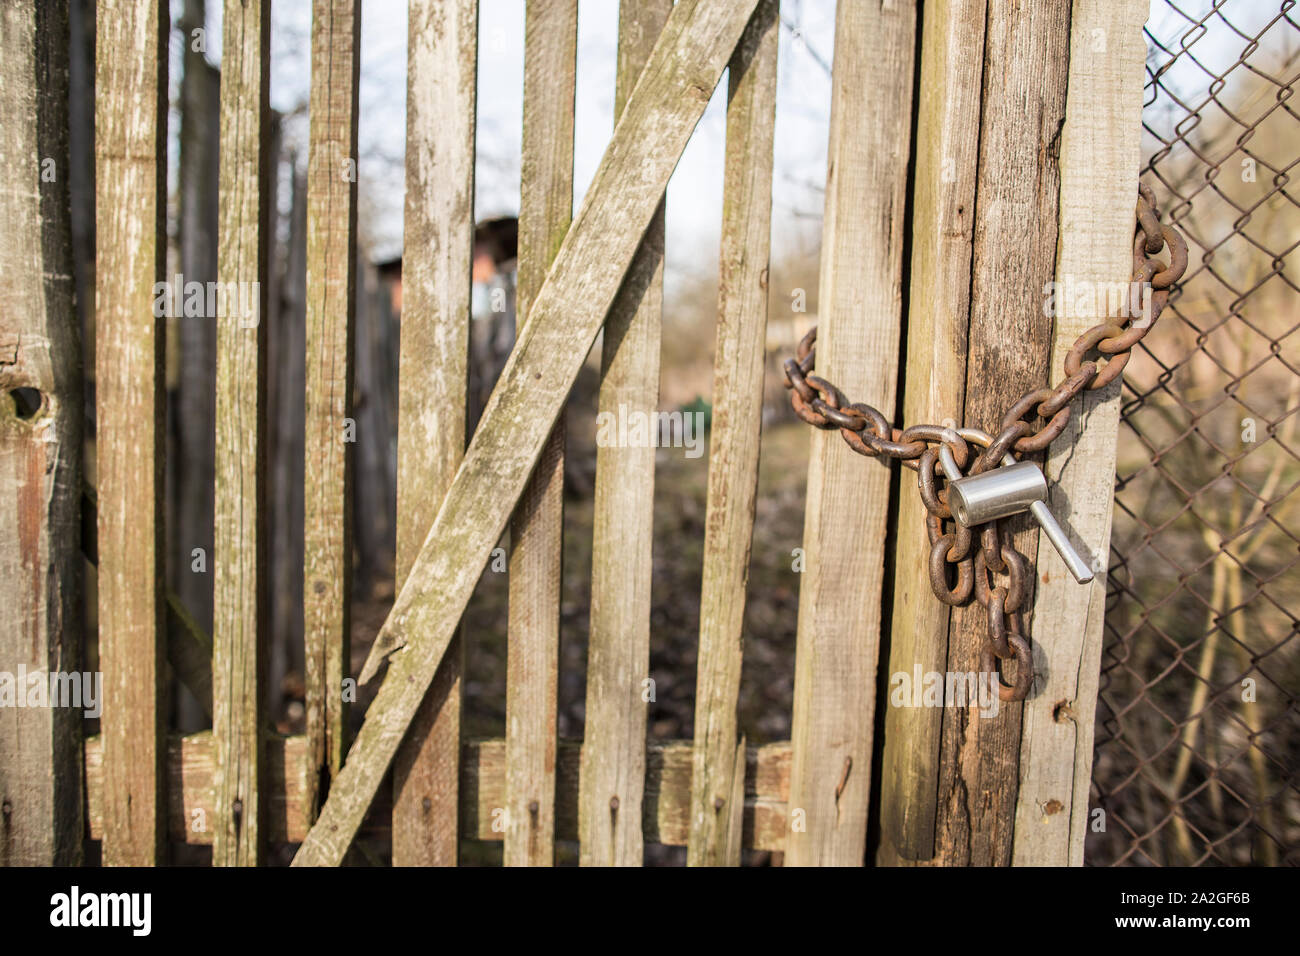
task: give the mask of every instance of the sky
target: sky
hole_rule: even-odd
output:
[[[817,250],[826,157],[830,90],[829,66],[833,51],[834,0],[785,0],[782,5],[773,199],[773,259]],[[358,191],[366,220],[361,224],[365,253],[374,261],[401,254],[407,0],[363,0],[362,17]],[[478,145],[475,218],[518,214],[522,108],[524,0],[480,0],[478,84]],[[725,73],[670,182],[667,201],[667,282],[704,276],[716,272],[720,226],[726,80]],[[575,208],[588,188],[612,133],[618,18],[618,0],[582,0],[579,5],[578,65],[575,104]],[[275,0],[272,6],[271,103],[279,111],[299,114],[288,126],[285,139],[306,141],[304,110],[309,88],[310,0]],[[208,0],[208,58],[220,62],[220,2]],[[173,41],[173,77],[179,77],[179,39]],[[173,19],[180,17],[184,2],[172,0]]]
[[[778,73],[772,239],[772,259],[816,253],[821,225],[836,0],[783,0]],[[407,0],[363,0],[362,26],[359,192],[361,199],[363,253],[376,262],[401,254],[405,102]],[[518,214],[522,103],[524,0],[480,0],[476,188],[476,218]],[[726,80],[725,73],[670,182],[667,201],[666,271],[670,294],[675,283],[716,273],[720,223]],[[588,188],[612,131],[619,0],[580,0],[575,113],[575,207]],[[286,141],[306,148],[306,108],[309,86],[310,0],[277,0],[273,3],[271,105],[296,117],[286,123]],[[1244,40],[1216,22],[1205,38],[1165,0],[1152,0],[1149,28],[1166,43],[1194,42],[1197,59],[1210,69],[1227,67],[1241,52]],[[1251,32],[1278,14],[1274,5],[1247,0],[1226,0],[1223,9],[1236,25]],[[1162,82],[1205,94],[1207,72],[1185,57]],[[221,3],[208,0],[208,59],[220,63]],[[172,36],[173,103],[180,73],[180,37]],[[1181,5],[1193,19],[1203,16],[1209,0],[1191,0]],[[171,0],[173,19],[180,17],[185,0]]]

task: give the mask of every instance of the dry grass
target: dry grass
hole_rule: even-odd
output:
[[[1278,171],[1296,163],[1296,115],[1278,104],[1283,78],[1294,84],[1296,28],[1282,20],[1268,31],[1246,67],[1234,68],[1216,99],[1208,97],[1210,80],[1182,51],[1146,112],[1150,181],[1191,247],[1191,262],[1179,292],[1126,371],[1101,705],[1098,718],[1094,797],[1107,811],[1107,831],[1090,835],[1088,861],[1145,865],[1300,863],[1300,805],[1296,759],[1300,734],[1300,374],[1300,304],[1294,277],[1300,206]],[[1206,48],[1228,54],[1247,45],[1212,16],[1204,47],[1188,48],[1208,63]],[[1155,54],[1152,66],[1167,63],[1170,54]],[[1160,40],[1178,52],[1176,36]]]

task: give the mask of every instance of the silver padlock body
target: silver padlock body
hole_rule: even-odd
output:
[[[947,490],[947,501],[956,521],[968,527],[1027,511],[1034,502],[1046,500],[1047,484],[1041,469],[1032,462],[1023,461],[1012,465],[996,468],[978,475],[965,477],[949,482]]]

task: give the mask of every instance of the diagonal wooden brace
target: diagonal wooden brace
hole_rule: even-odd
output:
[[[758,0],[679,0],[618,123],[590,189],[532,307],[530,317],[489,400],[477,430],[418,557],[378,637],[362,677],[367,680],[386,656],[390,669],[317,820],[294,859],[293,865],[339,865],[432,678],[480,573],[499,538],[600,327],[678,161],[756,5]]]

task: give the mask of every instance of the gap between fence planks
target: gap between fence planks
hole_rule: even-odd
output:
[[[1071,23],[1069,79],[1060,157],[1060,231],[1055,279],[1109,288],[1129,280],[1140,152],[1145,46],[1142,31],[1147,9],[1121,0],[1074,0]],[[1013,863],[1038,866],[1083,865],[1106,590],[1105,576],[1100,573],[1086,587],[1076,583],[1053,548],[1040,546],[1033,635],[1037,692],[1024,706],[1020,750],[1020,781],[1015,820]],[[1093,570],[1103,571],[1109,550],[1121,382],[1117,381],[1103,389],[1085,392],[1075,401],[1068,428],[1049,448],[1047,467],[1051,507],[1085,553],[1095,555]],[[1069,315],[1057,319],[1051,368],[1058,368],[1075,337],[1105,317]]]
[[[403,302],[399,365],[396,585],[401,592],[416,564],[429,529],[465,451],[473,222],[478,0],[414,0],[409,12],[406,185],[403,272]],[[462,636],[456,634],[448,647],[394,763],[393,860],[395,865],[456,865],[458,852],[457,795],[463,656]]]
[[[0,537],[0,668],[8,672],[71,673],[81,671],[82,611],[79,553],[83,402],[80,336],[74,303],[70,233],[68,115],[68,9],[66,1],[10,3],[0,8],[0,115],[5,116],[5,135],[0,140],[0,219],[6,226],[0,245],[0,468],[0,525],[10,530]],[[0,707],[0,866],[67,866],[81,863],[83,830],[81,710],[51,701],[52,707]],[[18,388],[36,391],[20,405]],[[19,682],[15,692],[26,697],[30,689]]]
[[[850,450],[835,429],[812,434],[804,536],[807,559],[800,590],[792,734],[791,829],[786,842],[786,865],[862,865],[865,852],[886,528],[891,479],[889,462],[863,458]],[[836,383],[851,400],[869,403],[893,420],[900,332],[904,212],[909,146],[916,9],[909,1],[885,8],[869,0],[842,0],[837,6],[825,215],[820,280],[817,373]],[[862,108],[862,90],[870,90],[879,108]]]
[[[166,517],[172,591],[167,592],[166,638],[168,658],[177,677],[192,691],[202,710],[202,722],[210,726],[212,714],[211,639],[213,616],[213,579],[209,569],[213,554],[214,508],[216,364],[216,322],[210,317],[196,321],[177,321],[171,353],[177,356],[174,398],[166,453],[172,474]],[[186,281],[210,282],[216,280],[220,117],[220,71],[193,41],[195,28],[206,27],[208,0],[184,0],[182,14],[174,28],[187,38],[181,60],[177,173],[177,264]],[[185,723],[197,718],[183,695],[176,698],[173,720]],[[202,653],[195,653],[191,624],[203,634]],[[202,548],[203,572],[195,572],[195,548]],[[187,659],[177,662],[176,651],[184,651]]]
[[[357,108],[361,9],[359,0],[314,0],[312,18],[309,153],[307,178],[304,525],[304,569],[303,573],[306,727],[312,770],[308,774],[308,812],[313,815],[321,798],[320,789],[341,770],[346,743],[347,717],[343,680],[349,673],[349,637],[352,570],[352,437],[346,432],[351,426],[353,347],[355,333]]]
[[[666,187],[668,180],[758,0],[711,1],[679,0],[620,119],[585,200],[530,311],[530,315],[485,410],[478,429],[362,674],[365,679],[387,656],[390,669],[320,817],[295,857],[294,865],[338,864],[341,860],[444,653],[477,578],[506,523]]]
[[[561,416],[548,439],[511,523],[506,692],[506,743],[504,865],[554,865],[554,842],[563,520],[564,421]],[[518,222],[517,315],[521,327],[572,219],[574,128],[577,34],[577,0],[528,0],[525,18],[524,93],[520,212]]]
[[[586,682],[585,731],[579,805],[580,861],[583,865],[641,865],[643,850],[641,821],[644,775],[650,616],[655,448],[649,443],[644,447],[598,446],[594,496],[590,618]],[[663,292],[664,208],[662,200],[624,277],[605,324],[598,412],[621,421],[625,415],[651,415],[657,409]],[[672,0],[625,0],[620,5],[615,115],[621,115],[672,8]]]
[[[1026,6],[1007,0],[989,0],[984,53],[983,101],[976,199],[969,342],[963,424],[996,433],[1005,409],[1030,389],[1056,381],[1060,369],[1049,371],[1050,324],[1043,314],[1043,290],[1052,278],[1056,245],[1059,184],[1057,154],[1064,103],[1068,50],[1069,0],[1053,0]],[[982,717],[977,709],[943,708],[935,862],[944,865],[1004,865],[1010,863],[1022,705],[1003,701],[995,717]],[[987,635],[987,611],[976,602],[953,610],[946,672],[982,672]],[[1004,521],[1004,532],[1033,566],[1037,534],[1028,515]],[[1033,621],[1026,620],[1030,638],[1036,643]]]
[[[165,186],[167,9],[157,0],[105,0],[98,6],[95,85],[96,221],[96,437],[98,486],[108,505],[99,511],[100,575],[98,585],[99,649],[105,702],[102,718],[105,764],[104,810],[107,838],[102,852],[105,865],[154,865],[165,862],[162,732],[164,724],[161,691],[163,613],[163,322],[154,316],[155,285],[165,273]]]
[[[768,294],[772,182],[779,20],[778,0],[762,0],[730,61],[719,277],[719,303],[701,598],[688,865],[739,865],[741,847],[737,832],[743,811],[744,748],[737,746],[737,711],[742,666],[744,614],[757,487]]]
[[[258,865],[263,861],[264,837],[261,824],[262,708],[267,596],[265,468],[266,464],[266,302],[270,199],[267,187],[269,155],[267,135],[269,116],[270,0],[227,0],[224,11],[222,50],[218,282],[241,289],[238,305],[228,303],[224,314],[217,317],[217,364],[213,672],[213,718],[216,753],[213,865]],[[119,500],[100,479],[103,501]]]
[[[970,53],[983,50],[986,0],[940,0],[923,11],[914,189],[911,222],[912,246],[903,422],[953,425],[964,402],[971,265],[983,58]],[[877,863],[887,864],[902,859],[926,859],[933,855],[941,711],[936,708],[891,705],[885,708],[881,787],[882,839]],[[901,471],[898,494],[897,537],[888,677],[901,671],[909,676],[945,670],[950,608],[933,597],[927,571],[929,550],[924,508],[911,471]],[[891,697],[895,687],[889,679],[884,683]]]

